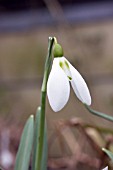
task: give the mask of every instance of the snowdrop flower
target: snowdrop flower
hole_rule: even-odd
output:
[[[108,170],[108,166],[103,169],[101,170]]]
[[[50,105],[55,112],[59,111],[65,106],[68,101],[70,93],[70,83],[76,95],[81,102],[88,105],[91,105],[91,98],[90,93],[88,89],[87,85],[83,78],[80,74],[70,63],[63,55],[62,51],[61,53],[56,53],[58,54],[57,58],[55,54],[54,53],[55,59],[54,57],[52,68],[48,79],[47,86],[47,93]],[[61,49],[61,46],[60,47]]]
[[[9,168],[13,163],[13,155],[11,154],[12,153],[7,150],[4,150],[1,154],[1,160],[0,158],[2,166],[5,168]]]

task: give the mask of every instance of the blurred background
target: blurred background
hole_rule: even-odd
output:
[[[48,0],[0,0],[0,133],[0,141],[1,165],[8,170],[11,164],[7,160],[11,159],[14,163],[15,156],[23,127],[23,126],[30,114],[35,114],[37,108],[40,104],[40,92],[42,80],[44,65],[48,44],[48,36],[55,36],[63,47],[65,56],[79,71],[85,79],[91,92],[92,100],[92,107],[97,110],[104,112],[110,115],[113,115],[113,1],[103,0],[52,0],[54,1]],[[55,129],[57,123],[62,120],[64,121],[69,119],[78,118],[87,123],[96,126],[101,126],[113,129],[113,124],[105,120],[103,120],[90,114],[78,100],[72,90],[69,101],[65,108],[60,112],[54,113],[51,109],[47,100],[47,111],[46,113],[48,125],[48,139]],[[10,158],[5,160],[2,156],[3,150],[6,148],[12,154]],[[60,151],[55,146],[49,156],[58,157]],[[4,167],[6,163],[8,166]]]

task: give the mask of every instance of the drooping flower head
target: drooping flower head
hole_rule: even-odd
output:
[[[108,170],[108,166],[103,169],[101,170]]]
[[[91,105],[91,98],[89,90],[85,81],[81,75],[72,65],[63,55],[63,50],[61,46],[61,45],[56,43],[54,46],[53,55],[54,53],[54,58],[51,71],[48,79],[47,88],[47,93],[50,105],[55,112],[59,111],[65,106],[68,101],[70,93],[70,83],[76,95],[81,102],[88,105]]]

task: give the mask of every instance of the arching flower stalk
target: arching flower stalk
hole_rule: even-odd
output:
[[[78,99],[83,103],[89,105],[91,105],[91,98],[89,90],[85,81],[81,75],[72,65],[63,55],[63,51],[62,47],[58,44],[56,43],[54,47],[54,57],[52,68],[48,79],[47,88],[47,93],[50,105],[55,112],[59,111],[65,106],[68,101],[70,93],[70,83]]]

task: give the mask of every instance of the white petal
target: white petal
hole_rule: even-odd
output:
[[[101,170],[108,170],[108,166],[103,169]]]
[[[71,83],[71,84],[76,95],[82,103],[84,103],[88,105],[91,105],[91,98],[89,90],[85,81],[78,71],[69,63],[67,59],[67,63],[68,62],[70,68],[72,78]]]
[[[68,79],[64,72],[59,65],[59,58],[55,58],[53,62],[52,70],[51,71],[48,79],[47,88],[47,93],[50,105],[51,105],[52,109],[56,112],[61,110],[66,104],[69,98],[70,92],[70,87]]]
[[[72,79],[71,73],[68,62],[67,61],[65,57],[60,57],[59,60],[61,65],[60,65],[63,70],[67,76],[69,81],[70,80]]]

